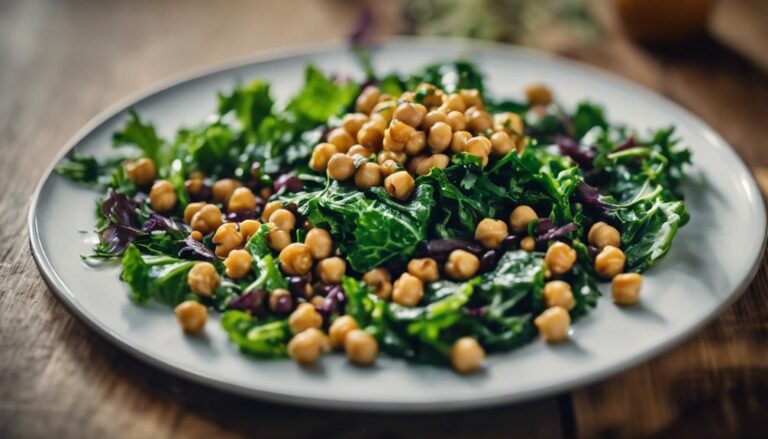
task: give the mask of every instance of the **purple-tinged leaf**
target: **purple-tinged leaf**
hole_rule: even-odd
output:
[[[591,169],[596,155],[596,150],[591,147],[587,147],[580,145],[577,141],[565,136],[557,136],[556,140],[560,153],[569,157],[583,169]]]
[[[216,261],[216,257],[213,251],[207,247],[200,241],[198,241],[188,236],[184,241],[184,245],[180,250],[178,254],[179,258],[191,260],[212,261]]]
[[[100,250],[107,253],[114,254],[122,254],[125,250],[140,232],[139,230],[120,224],[113,224],[100,231],[100,239],[103,246]]]
[[[110,189],[106,197],[101,204],[101,211],[104,217],[111,223],[133,228],[137,228],[137,214],[136,210],[138,206],[136,202],[126,195]]]
[[[610,205],[602,201],[602,198],[597,188],[589,185],[582,181],[577,186],[575,191],[576,195],[585,206],[602,211],[606,211],[610,209]]]

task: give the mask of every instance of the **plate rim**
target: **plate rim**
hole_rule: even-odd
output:
[[[434,412],[472,409],[521,402],[583,387],[614,375],[656,357],[689,338],[711,322],[744,293],[756,275],[764,256],[768,237],[766,225],[766,206],[751,169],[733,147],[715,130],[699,117],[672,100],[645,86],[598,67],[554,54],[516,45],[459,38],[392,36],[373,40],[373,46],[395,43],[426,43],[470,47],[486,52],[491,51],[515,53],[565,64],[591,73],[664,102],[672,109],[686,116],[697,131],[705,132],[713,141],[711,145],[732,156],[748,177],[745,191],[757,209],[762,237],[751,267],[730,294],[699,321],[641,353],[579,377],[526,391],[507,394],[428,403],[421,401],[369,401],[364,404],[354,400],[312,397],[248,387],[210,377],[193,369],[180,367],[142,351],[82,310],[54,269],[43,249],[43,245],[37,226],[37,211],[42,188],[52,175],[57,164],[93,130],[133,105],[167,89],[214,74],[262,63],[328,52],[341,52],[349,50],[349,44],[342,40],[280,47],[214,62],[169,76],[120,99],[95,115],[67,141],[43,172],[30,199],[30,205],[27,217],[27,229],[32,256],[40,274],[50,291],[69,311],[94,332],[118,348],[141,361],[166,373],[212,388],[247,397],[276,403],[297,405],[319,409],[340,409],[364,412]]]

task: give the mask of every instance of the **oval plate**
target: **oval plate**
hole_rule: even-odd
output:
[[[353,368],[341,355],[329,355],[313,368],[301,367],[288,360],[257,360],[241,355],[229,341],[214,316],[203,337],[183,337],[170,309],[158,305],[138,306],[129,300],[126,287],[118,280],[118,267],[94,269],[84,265],[79,256],[90,253],[91,244],[81,231],[94,229],[94,204],[99,194],[51,173],[52,165],[36,191],[29,214],[29,230],[34,257],[47,284],[69,309],[97,332],[135,356],[175,374],[228,391],[276,401],[324,407],[372,410],[439,410],[476,407],[531,398],[581,386],[648,359],[694,332],[741,293],[754,275],[763,250],[765,235],[765,213],[762,199],[751,174],[727,143],[706,124],[676,105],[640,87],[597,70],[557,58],[508,46],[453,40],[394,39],[378,46],[373,58],[379,71],[413,71],[429,62],[467,58],[475,62],[487,77],[487,88],[496,96],[519,97],[524,84],[541,81],[551,86],[568,109],[585,97],[606,106],[609,118],[640,129],[675,124],[679,138],[693,151],[692,176],[684,189],[692,221],[681,230],[667,256],[648,271],[641,302],[630,309],[613,306],[606,288],[596,310],[574,324],[571,341],[556,347],[537,342],[511,352],[489,356],[484,372],[464,377],[447,370],[382,357],[372,369]],[[70,149],[105,156],[111,151],[111,133],[125,123],[127,107],[134,107],[145,119],[153,122],[162,136],[171,137],[179,126],[197,124],[215,109],[217,91],[228,90],[238,81],[260,76],[272,82],[272,93],[283,101],[303,84],[303,67],[310,61],[327,71],[362,75],[353,56],[344,45],[338,44],[288,56],[240,62],[179,79],[117,105],[88,124],[66,147],[54,164]]]

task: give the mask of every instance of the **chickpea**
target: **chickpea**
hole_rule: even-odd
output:
[[[494,130],[506,132],[508,135],[516,137],[523,133],[524,128],[523,124],[523,120],[521,116],[515,113],[509,112],[496,115],[494,126]]]
[[[322,354],[327,350],[328,342],[326,337],[323,333],[314,327],[293,336],[287,345],[288,354],[293,360],[300,364],[312,364],[316,362]]]
[[[420,83],[416,89],[416,93],[423,95],[423,99],[424,105],[428,107],[440,105],[442,103],[443,95],[442,91],[438,89],[435,85],[427,83]]]
[[[502,156],[516,149],[516,144],[509,136],[505,131],[499,131],[494,133],[491,137],[492,149],[492,153],[498,156]]]
[[[282,207],[282,203],[276,200],[266,204],[262,213],[261,219],[265,222],[269,222],[269,219],[274,212]]]
[[[272,188],[270,187],[264,186],[266,187],[262,187],[259,191],[259,195],[262,199],[267,200],[272,196],[273,192]]]
[[[157,180],[152,186],[149,196],[152,209],[158,212],[167,212],[174,208],[177,201],[177,195],[173,184],[167,180]]]
[[[543,294],[544,300],[547,308],[558,306],[562,307],[569,311],[573,309],[575,305],[575,300],[571,286],[566,282],[559,280],[554,280],[546,283],[544,287]]]
[[[382,150],[384,151],[379,152],[377,156],[377,161],[381,166],[385,161],[391,160],[397,163],[403,163],[407,158],[406,152],[397,152],[386,150]]]
[[[202,171],[198,170],[194,170],[196,171],[192,171],[188,174],[188,178],[192,180],[196,180],[197,179],[201,180],[205,179],[205,175]]]
[[[354,177],[355,185],[361,190],[366,190],[372,187],[381,185],[382,179],[381,167],[377,163],[369,162],[364,162],[357,170]]]
[[[625,254],[618,248],[610,245],[606,245],[595,258],[594,267],[597,274],[604,278],[612,278],[624,271],[626,259]]]
[[[459,131],[453,133],[451,145],[451,152],[456,153],[464,152],[466,149],[466,143],[472,136],[470,132],[464,131]]]
[[[380,127],[380,126],[372,120],[369,122],[364,124],[358,132],[357,135],[357,142],[362,145],[368,150],[377,151],[381,149],[384,138],[384,134],[385,128]]]
[[[399,171],[392,174],[385,179],[384,185],[390,197],[403,201],[408,199],[413,191],[415,186],[415,182],[412,176],[407,171]]]
[[[426,155],[418,155],[411,158],[408,163],[407,168],[410,173],[419,175],[418,172],[423,165],[422,164],[430,158]],[[424,172],[428,173],[431,168],[431,164],[427,167],[422,169]]]
[[[467,124],[471,131],[477,134],[484,134],[493,126],[493,117],[488,113],[475,107],[470,107],[465,113],[465,117],[467,121]]]
[[[439,278],[439,272],[437,262],[432,258],[422,258],[418,259],[412,259],[407,265],[407,269],[408,273],[418,278],[425,283],[436,282]]]
[[[410,307],[416,306],[422,299],[424,292],[423,282],[419,278],[408,273],[403,273],[398,280],[395,281],[392,293],[392,300],[401,306]]]
[[[596,222],[590,229],[588,233],[588,242],[602,250],[605,247],[609,245],[615,247],[620,247],[621,236],[617,229],[603,222]]]
[[[617,274],[613,279],[611,289],[614,302],[619,305],[633,305],[638,301],[643,279],[641,275],[636,273]]]
[[[276,251],[281,251],[287,247],[292,241],[291,237],[290,232],[275,227],[267,233],[267,243],[270,248]]]
[[[332,251],[333,245],[332,238],[327,230],[319,228],[312,228],[307,234],[304,241],[305,246],[307,247],[312,255],[314,259],[324,259],[329,257]]]
[[[485,357],[485,351],[475,338],[469,337],[462,337],[455,342],[450,353],[450,359],[452,367],[459,373],[466,374],[476,371],[481,365]]]
[[[562,242],[554,242],[548,249],[545,256],[545,263],[548,269],[555,274],[563,274],[567,272],[571,269],[577,258],[576,251],[566,244]]]
[[[297,307],[289,316],[289,326],[293,333],[299,333],[309,328],[316,328],[318,329],[322,327],[323,320],[321,315],[317,312],[315,307],[308,303],[300,303]]]
[[[243,244],[243,238],[239,231],[238,231],[236,223],[225,223],[218,227],[212,239],[214,244],[231,248],[235,248]]]
[[[153,161],[148,158],[142,158],[125,163],[125,169],[128,176],[131,181],[138,186],[147,186],[155,179],[156,173],[156,167]]]
[[[341,257],[332,257],[321,260],[317,265],[317,274],[322,282],[328,284],[335,284],[340,283],[346,271],[346,263]]]
[[[344,315],[336,318],[330,326],[329,331],[330,344],[335,349],[342,349],[344,346],[344,342],[347,335],[350,331],[360,328],[354,318],[348,315]]]
[[[480,158],[482,167],[485,167],[488,162],[488,155],[491,148],[490,140],[481,136],[473,137],[466,141],[465,146],[465,152]]]
[[[453,132],[466,130],[467,125],[465,117],[463,112],[459,111],[452,111],[447,114],[446,118],[446,122],[451,128]]]
[[[351,329],[346,335],[344,342],[344,348],[349,359],[353,362],[359,365],[369,365],[374,362],[378,354],[378,344],[374,337],[360,329]]]
[[[206,194],[206,187],[205,182],[199,178],[195,178],[186,180],[184,184],[186,192],[188,193],[191,199],[196,200],[201,200],[207,198],[209,194]]]
[[[214,265],[208,262],[196,262],[187,274],[187,283],[193,293],[203,297],[211,297],[221,281]]]
[[[535,249],[536,243],[535,239],[529,236],[525,237],[521,241],[520,245],[521,249],[527,252],[533,252]]]
[[[192,231],[189,236],[192,239],[197,241],[201,241],[203,237],[202,233],[201,233],[198,231]]]
[[[255,208],[257,204],[257,199],[250,189],[246,187],[236,188],[229,198],[228,205],[228,211],[238,211],[249,210]]]
[[[372,86],[368,86],[361,92],[356,101],[356,111],[360,113],[370,114],[374,107],[378,102],[381,95],[380,90],[376,87]]]
[[[242,250],[232,250],[224,261],[227,276],[233,279],[239,279],[244,277],[252,271],[252,267],[253,259],[249,252],[241,249]]]
[[[385,131],[384,137],[382,145],[383,149],[387,151],[399,152],[403,151],[404,147],[405,147],[405,143],[396,142],[391,136],[390,130],[388,127]]]
[[[380,114],[376,113],[370,115],[370,119],[368,123],[370,127],[374,127],[383,133],[386,128],[388,128],[390,121]]]
[[[396,106],[396,102],[391,100],[380,100],[372,110],[372,114],[380,114],[388,123],[393,119],[394,113]]]
[[[390,297],[392,290],[391,276],[387,270],[383,268],[377,268],[366,272],[363,276],[363,281],[373,288],[374,292],[377,296],[385,299]]]
[[[467,109],[465,102],[459,94],[454,93],[449,95],[444,98],[443,103],[449,111],[454,111],[463,112]]]
[[[355,140],[351,134],[343,128],[335,128],[328,133],[327,138],[328,143],[333,144],[339,152],[346,152],[352,146],[356,143]]]
[[[353,176],[356,170],[354,163],[354,159],[342,153],[335,153],[328,162],[328,175],[335,180],[343,181],[348,179]]]
[[[479,268],[480,262],[477,256],[464,250],[459,249],[451,252],[445,265],[445,271],[450,277],[456,280],[465,280],[474,276],[477,272]]]
[[[409,155],[415,155],[423,151],[426,146],[427,140],[426,133],[423,131],[414,131],[411,135],[409,139],[405,144],[405,153]]]
[[[221,211],[218,206],[211,204],[207,204],[192,216],[190,225],[192,229],[200,232],[205,235],[217,229],[223,222]]]
[[[551,90],[547,87],[542,84],[533,84],[525,88],[526,98],[531,105],[541,105],[545,106],[550,104],[553,100],[553,96]]]
[[[314,147],[310,160],[309,167],[316,172],[321,172],[325,170],[332,155],[339,152],[335,145],[328,143],[321,143]]]
[[[404,143],[408,141],[411,136],[415,131],[414,127],[404,122],[397,119],[393,119],[389,127],[389,133],[394,141],[400,143]]]
[[[269,308],[271,312],[279,314],[285,314],[291,310],[289,309],[286,310],[285,300],[292,302],[292,298],[290,293],[287,289],[281,288],[277,288],[270,292],[269,297]]]
[[[361,145],[358,144],[353,146],[347,151],[347,155],[351,157],[355,158],[355,156],[360,156],[365,158],[370,157],[373,153]]]
[[[422,121],[424,116],[415,105],[410,103],[404,102],[399,105],[395,111],[394,118],[407,124],[415,128],[419,127]]]
[[[385,178],[394,173],[400,170],[401,168],[400,164],[392,160],[387,160],[381,165],[381,169],[382,177]]]
[[[444,112],[436,111],[429,111],[425,116],[420,127],[424,130],[429,130],[435,124],[439,122],[445,122],[448,116]]]
[[[555,306],[547,309],[534,320],[534,324],[538,329],[545,341],[552,343],[561,342],[567,339],[571,321],[570,315],[566,309],[560,306]]]
[[[351,135],[356,138],[357,134],[363,125],[371,119],[366,114],[358,113],[352,113],[344,116],[342,120],[342,127]]]
[[[479,156],[483,154],[487,156],[492,150],[492,144],[490,140],[486,137],[482,136],[476,136],[472,137],[465,142],[465,151],[471,154]]]
[[[317,308],[321,307],[325,300],[325,298],[321,296],[317,295],[317,296],[312,297],[309,302],[310,303]]]
[[[249,219],[244,221],[239,224],[239,230],[245,242],[249,241],[252,236],[257,233],[262,224],[258,221]]]
[[[416,160],[414,162],[415,173],[419,175],[426,175],[430,173],[433,168],[445,169],[448,165],[450,161],[447,155],[441,154],[434,154],[434,155]]]
[[[307,273],[311,270],[313,262],[312,255],[304,243],[291,243],[286,246],[280,251],[279,258],[283,272],[292,275],[303,275]]]
[[[429,132],[427,142],[432,152],[441,152],[448,148],[452,140],[452,131],[450,125],[444,122],[437,122],[430,128]]]
[[[227,179],[222,179],[215,182],[212,187],[212,194],[215,199],[220,202],[224,204],[228,203],[229,198],[235,190],[237,188],[241,186],[241,183],[234,179],[226,178]]]
[[[490,218],[485,218],[478,223],[474,235],[474,239],[480,242],[486,249],[494,249],[498,248],[502,240],[509,235],[506,223],[503,221]]]
[[[295,227],[296,223],[296,219],[293,213],[286,209],[281,208],[276,210],[271,214],[269,218],[269,222],[272,223],[279,229],[287,231],[291,231]]]
[[[187,224],[191,225],[192,219],[196,213],[200,211],[206,204],[205,202],[197,202],[193,203],[190,203],[186,206],[183,214],[184,222]]]
[[[203,330],[207,320],[208,311],[206,307],[198,302],[192,300],[188,300],[181,303],[175,307],[174,311],[177,319],[184,332],[191,334],[196,334]]]
[[[482,100],[480,96],[479,90],[475,89],[463,89],[459,91],[459,93],[465,103],[465,107],[469,108],[470,107],[483,108],[483,104]]]
[[[520,205],[515,208],[510,215],[509,222],[513,230],[517,233],[524,233],[527,229],[530,222],[539,218],[536,213],[530,206],[524,205]]]

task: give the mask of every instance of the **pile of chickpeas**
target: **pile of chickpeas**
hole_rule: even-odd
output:
[[[490,156],[502,156],[513,150],[521,151],[525,144],[522,119],[517,113],[502,113],[494,116],[487,112],[477,89],[463,89],[450,95],[431,84],[423,83],[413,92],[406,92],[397,98],[383,93],[375,86],[366,87],[356,101],[355,112],[344,116],[341,125],[328,133],[325,143],[321,143],[314,148],[309,165],[316,172],[326,172],[332,179],[340,181],[352,180],[360,190],[383,185],[391,197],[400,200],[407,200],[415,187],[413,176],[426,175],[434,168],[445,169],[448,165],[452,154],[463,152],[478,156],[483,166],[487,165]],[[375,162],[369,159],[375,156]]]
[[[433,167],[442,169],[448,166],[451,154],[466,152],[479,158],[482,165],[486,167],[490,156],[500,157],[514,150],[521,152],[525,145],[522,119],[515,113],[490,114],[486,112],[478,91],[467,89],[449,95],[430,84],[421,84],[415,92],[405,92],[398,98],[383,94],[375,86],[364,89],[356,101],[356,112],[343,117],[341,126],[330,131],[325,142],[314,147],[309,166],[339,181],[351,180],[361,190],[383,185],[391,197],[403,201],[409,198],[415,186],[414,176],[427,175]],[[324,285],[338,285],[348,270],[346,262],[339,254],[328,231],[305,222],[299,225],[296,215],[278,200],[264,204],[260,218],[225,223],[221,205],[230,213],[253,209],[271,195],[271,189],[263,187],[258,197],[236,179],[220,179],[207,189],[202,173],[193,173],[184,185],[193,201],[184,208],[183,220],[192,230],[189,236],[198,242],[211,233],[216,256],[223,260],[227,278],[238,280],[252,272],[253,257],[243,247],[264,223],[270,225],[266,243],[278,256],[280,268],[287,275],[313,279]],[[307,283],[305,301],[287,309],[282,305],[291,295],[288,290],[279,288],[269,292],[268,309],[280,313],[289,312],[288,325],[293,335],[287,347],[288,354],[298,363],[312,364],[330,349],[343,350],[351,361],[360,365],[372,365],[378,354],[378,344],[375,338],[360,328],[353,317],[344,314],[327,323],[318,309],[324,299]],[[440,280],[442,275],[457,281],[467,280],[477,275],[482,265],[478,255],[456,248],[441,265],[431,257],[411,259],[397,279],[383,266],[363,273],[362,279],[378,297],[405,307],[416,307],[423,298],[426,284]],[[603,278],[612,279],[612,295],[617,304],[630,305],[638,300],[642,277],[635,273],[623,273],[626,259],[620,248],[620,232],[602,221],[590,227],[587,242],[599,250],[594,262],[595,272]],[[548,343],[567,340],[571,321],[569,313],[576,304],[571,286],[563,280],[549,280],[542,290],[546,308],[533,322]],[[539,217],[531,206],[519,205],[511,213],[507,221],[485,217],[476,227],[474,238],[487,250],[498,250],[511,235],[523,236],[518,246],[529,253],[536,249],[536,239],[526,235],[530,223]],[[144,158],[125,164],[128,175],[138,186],[151,187],[148,200],[153,210],[163,213],[171,212],[179,201],[174,186],[168,180],[156,180],[156,167],[150,159]],[[474,337],[462,337],[453,344],[449,360],[456,371],[466,374],[477,370],[484,360],[485,351]],[[204,298],[212,297],[222,279],[211,262],[197,262],[188,273],[187,281],[192,293]],[[544,258],[546,277],[562,276],[571,270],[577,259],[576,251],[566,243],[554,242],[546,251]],[[181,327],[188,333],[199,333],[207,321],[207,308],[196,301],[184,301],[174,310]],[[546,87],[534,86],[525,91],[531,105],[547,105],[553,98]],[[292,242],[298,226],[306,231],[304,242]],[[252,175],[258,178],[258,166],[253,166]]]

